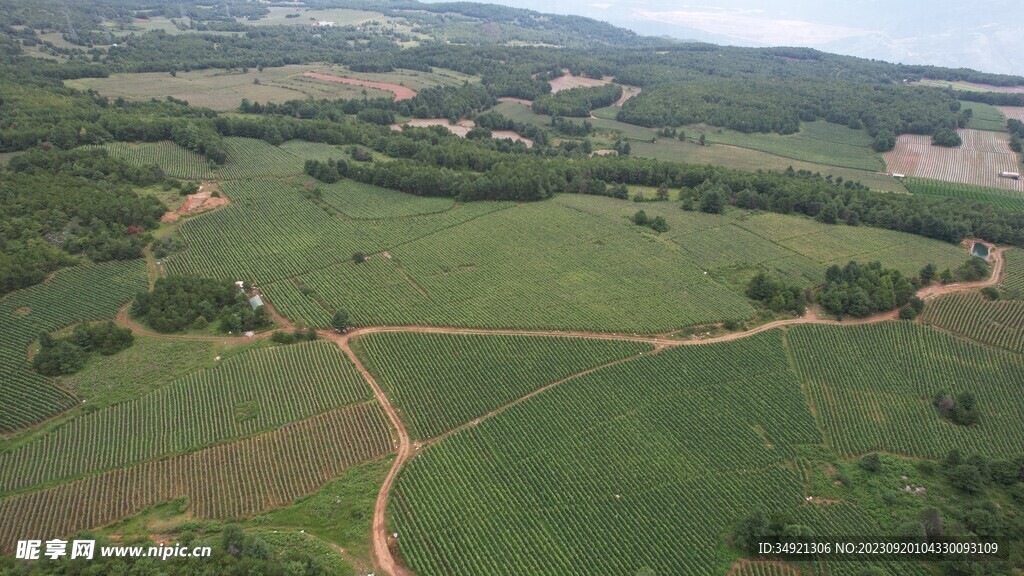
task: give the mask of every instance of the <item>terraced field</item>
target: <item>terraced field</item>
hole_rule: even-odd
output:
[[[237,519],[289,503],[316,490],[355,464],[381,456],[392,449],[392,440],[383,415],[376,404],[365,403],[335,410],[260,436],[191,453],[120,469],[39,491],[0,499],[0,551],[11,552],[16,541],[28,534],[47,534],[51,537],[69,536],[82,530],[103,526],[162,503],[183,499],[191,516],[200,519]]]
[[[1018,384],[1024,379],[1024,360],[1020,355],[976,344],[919,324],[900,322],[840,329],[823,326],[797,326],[788,332],[787,339],[799,371],[828,442],[842,455],[853,456],[877,450],[922,457],[941,458],[953,448],[994,457],[1012,457],[1020,453],[1019,439],[1024,432],[1024,392]],[[930,400],[942,389],[954,394],[969,390],[976,395],[983,423],[977,427],[960,427],[942,421]]]
[[[79,400],[66,390],[56,387],[52,380],[33,371],[26,357],[29,345],[37,339],[41,331],[51,332],[79,322],[114,318],[119,307],[140,291],[146,290],[145,264],[142,260],[78,266],[61,270],[46,282],[11,294],[0,300],[0,394],[3,398],[4,409],[0,411],[0,433],[37,423],[77,404]]]

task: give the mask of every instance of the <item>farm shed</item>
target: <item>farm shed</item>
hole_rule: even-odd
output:
[[[260,295],[255,295],[248,299],[250,305],[254,310],[259,307],[265,305]]]

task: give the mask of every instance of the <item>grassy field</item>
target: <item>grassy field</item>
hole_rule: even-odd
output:
[[[53,380],[34,372],[26,358],[29,345],[37,339],[41,331],[51,332],[79,322],[114,318],[119,307],[139,292],[146,289],[145,263],[141,260],[73,267],[59,271],[46,282],[8,295],[0,300],[0,393],[4,400],[4,409],[0,411],[0,433],[35,424],[78,404],[79,400],[67,391],[54,385]]]
[[[988,204],[1003,209],[1018,212],[1024,212],[1024,194],[1014,191],[967,184],[947,182],[922,178],[909,178],[904,180],[904,184],[911,193],[934,198],[948,198]]]
[[[0,500],[0,551],[10,552],[19,538],[31,533],[46,533],[54,537],[70,535],[132,516],[159,504],[180,500],[189,519],[238,519],[291,503],[297,498],[312,494],[356,464],[374,459],[392,450],[392,440],[385,416],[376,403],[364,403],[337,409],[245,440],[115,470],[39,491],[16,495]]]
[[[266,68],[261,72],[255,67],[247,71],[212,69],[178,73],[173,77],[166,73],[135,73],[113,74],[106,78],[89,78],[66,81],[66,85],[80,89],[94,89],[104,96],[134,100],[146,100],[170,96],[188,101],[191,105],[226,111],[237,109],[243,98],[256,102],[283,102],[289,100],[311,98],[346,99],[363,97],[363,88],[344,84],[321,82],[302,77],[302,73],[319,67],[315,65],[289,65],[276,68]],[[390,93],[371,88],[367,89],[368,97],[385,97]]]
[[[657,137],[656,130],[624,123],[613,119],[618,108],[610,107],[594,111],[595,118],[587,119],[597,130],[591,137],[595,148],[609,147],[616,138],[630,139],[631,155],[669,161],[716,165],[745,170],[784,170],[789,167],[859,181],[873,189],[896,192],[906,192],[900,182],[880,172],[886,168],[881,156],[870,149],[871,140],[865,132],[823,122],[804,123],[800,133],[793,135],[744,134],[724,129],[692,126],[682,128],[689,139],[696,139],[703,130],[710,145],[700,146],[692,141],[682,142],[677,139]],[[544,126],[550,125],[550,116],[534,114],[528,106],[515,102],[501,102],[492,109],[518,122]],[[584,119],[569,119],[580,124]]]
[[[799,326],[789,331],[787,338],[800,374],[827,440],[839,453],[850,456],[879,451],[942,459],[950,449],[957,448],[967,454],[975,452],[993,457],[1012,457],[1019,455],[1024,413],[1024,392],[1018,384],[1024,376],[1024,359],[1019,355],[975,344],[919,324],[902,322],[841,329],[819,326]],[[967,390],[976,394],[983,425],[976,427],[961,427],[941,420],[930,399],[942,389],[954,395]]]
[[[637,574],[708,574],[730,560],[720,552],[720,536],[726,527],[754,507],[795,505],[802,500],[802,489],[794,470],[782,464],[797,454],[797,446],[822,442],[785,356],[779,332],[773,332],[732,343],[667,350],[652,356],[647,355],[568,381],[436,444],[408,463],[392,493],[391,512],[401,554],[417,574],[471,573],[478,574]],[[500,373],[508,365],[501,363],[480,369]]]
[[[338,27],[361,24],[365,22],[383,17],[382,13],[369,11],[339,8],[335,9],[311,9],[303,7],[272,6],[267,8],[269,12],[258,20],[253,21],[245,18],[235,18],[238,22],[248,25],[262,26],[281,25],[295,25],[310,26],[319,21],[331,21]],[[295,18],[286,18],[291,14],[300,14]]]
[[[1016,93],[1024,91],[1024,87],[1004,87],[961,81],[935,80],[926,78],[914,83],[916,85],[929,86],[941,88],[950,88],[961,91],[986,92],[995,92]]]
[[[969,109],[973,111],[972,117],[965,128],[979,130],[986,130],[998,132],[1006,132],[1006,118],[1000,110],[994,106],[981,103],[961,101],[961,107],[963,111]]]
[[[353,346],[393,403],[402,413],[411,435],[419,440],[434,437],[466,423],[546,385],[583,371],[623,358],[652,350],[651,346],[639,343],[524,336],[470,336],[405,333],[383,333],[364,336],[354,341]]]
[[[639,204],[589,196],[560,195],[555,202],[580,211],[596,215],[628,225],[628,217],[642,207],[651,217],[662,216],[670,226],[670,231],[658,236],[659,240],[670,242],[685,252],[693,262],[722,284],[742,294],[750,277],[760,271],[769,271],[792,282],[808,286],[819,284],[823,279],[824,270],[832,263],[844,264],[852,258],[864,262],[876,260],[914,276],[926,263],[934,263],[940,268],[957,266],[967,258],[966,252],[959,247],[907,234],[871,228],[825,225],[809,218],[766,213],[753,214],[735,209],[725,216],[683,211],[676,202],[651,202]]]
[[[89,473],[127,466],[162,456],[204,447],[213,443],[251,435],[341,406],[370,398],[370,391],[350,362],[329,341],[251,351],[222,360],[215,368],[191,373],[160,389],[134,400],[83,414],[48,434],[38,436],[0,453],[0,493],[8,493]],[[174,414],[175,426],[169,430],[167,424],[167,414]]]
[[[414,70],[398,69],[385,73],[355,72],[343,66],[329,65],[311,67],[310,70],[320,73],[346,77],[374,82],[381,82],[401,85],[416,91],[435,86],[460,86],[465,82],[479,82],[479,78],[442,68],[433,68],[431,72],[425,72]],[[352,88],[361,89],[357,85]]]

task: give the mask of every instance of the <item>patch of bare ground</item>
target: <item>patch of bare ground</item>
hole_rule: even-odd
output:
[[[177,210],[166,212],[161,218],[161,222],[174,222],[184,216],[201,213],[229,204],[229,200],[220,189],[219,184],[212,182],[204,182],[200,187],[198,192],[187,196],[185,201]]]
[[[392,92],[395,96],[395,100],[402,100],[414,98],[417,92],[409,88],[395,84],[360,80],[315,72],[310,71],[303,74],[303,76],[319,80],[355,85],[379,89]]]
[[[892,173],[944,181],[1020,191],[1024,192],[1024,180],[1015,180],[999,177],[1000,172],[1019,172],[1018,156],[1009,147],[1009,136],[1005,133],[965,129],[958,131],[963,142],[961,146],[950,148],[932,145],[930,136],[906,134],[898,136],[895,149],[883,155],[888,171]]]

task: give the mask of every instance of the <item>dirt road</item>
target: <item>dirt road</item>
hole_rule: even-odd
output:
[[[391,421],[396,431],[398,445],[396,458],[378,493],[375,505],[372,526],[372,538],[376,569],[392,576],[412,576],[412,572],[395,559],[392,548],[395,543],[387,531],[386,514],[389,495],[401,468],[414,451],[406,428],[398,413],[382,389],[351,348],[350,341],[354,338],[374,333],[399,332],[464,335],[506,335],[562,337],[641,342],[653,345],[656,353],[666,348],[680,346],[705,345],[738,340],[781,327],[804,324],[863,325],[896,320],[899,313],[894,310],[865,318],[839,321],[821,316],[814,310],[802,317],[769,322],[748,330],[702,339],[685,340],[635,334],[580,331],[494,329],[483,329],[429,326],[374,326],[357,328],[345,334],[338,334],[326,330],[320,331],[321,336],[335,342],[361,373]],[[1003,248],[992,250],[993,269],[990,278],[981,281],[928,286],[916,294],[923,299],[931,299],[946,294],[996,285],[1000,281],[1004,266]],[[479,422],[571,379],[632,358],[630,357],[568,377],[540,388],[471,422],[427,442],[432,443]],[[205,340],[223,342],[237,342],[239,338],[196,335],[170,335],[156,333],[140,325],[129,317],[126,305],[117,316],[117,323],[139,333],[157,337]],[[268,332],[254,336],[260,338],[270,336]]]

